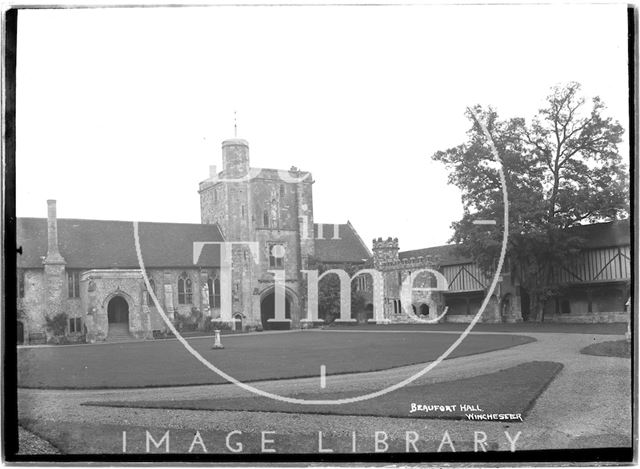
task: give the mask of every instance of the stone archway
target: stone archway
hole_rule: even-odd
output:
[[[108,328],[108,338],[112,340],[115,339],[124,339],[130,337],[129,318],[129,304],[123,296],[119,295],[114,295],[108,302],[107,306]]]
[[[503,298],[501,303],[500,314],[500,319],[502,323],[507,322],[512,315],[512,303],[511,305],[512,298],[512,294],[506,294]]]
[[[272,287],[266,290],[261,296],[260,305],[261,321],[264,330],[274,329],[278,323],[269,322],[269,319],[275,319],[275,289]],[[293,294],[289,289],[285,289],[285,319],[290,320],[292,317],[291,313],[293,308],[295,307],[295,298]]]
[[[243,317],[242,315],[238,313],[233,316],[233,325],[234,331],[238,332],[242,332],[243,328]]]
[[[373,320],[374,318],[374,313],[373,315],[374,307],[372,303],[368,303],[365,307],[364,309],[366,314],[366,320]]]

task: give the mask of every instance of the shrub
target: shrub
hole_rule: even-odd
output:
[[[232,323],[222,321],[218,319],[208,318],[207,319],[204,326],[205,331],[210,332],[217,330],[232,330]]]
[[[175,317],[175,325],[178,330],[183,331],[192,331],[197,330],[203,315],[197,307],[192,307],[189,313],[183,314],[176,312]]]
[[[52,317],[48,316],[45,316],[46,326],[47,330],[54,336],[64,336],[66,331],[68,318],[67,313],[63,312],[57,314]]]
[[[194,323],[198,324],[202,321],[203,313],[196,307],[192,307],[191,310],[191,319]]]

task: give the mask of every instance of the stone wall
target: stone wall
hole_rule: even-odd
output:
[[[45,289],[44,280],[44,269],[23,269],[24,281],[24,298],[17,298],[17,309],[23,312],[20,319],[23,323],[24,327],[25,339],[28,339],[30,333],[45,333],[44,306]]]
[[[109,332],[108,309],[109,302],[116,296],[120,296],[127,302],[128,308],[129,330],[130,334],[138,338],[146,338],[149,334],[147,328],[148,320],[142,307],[144,287],[141,270],[132,269],[128,270],[114,269],[108,270],[93,270],[85,271],[81,276],[81,295],[83,308],[86,312],[85,319],[85,325],[87,329],[87,341],[91,342],[106,339]]]

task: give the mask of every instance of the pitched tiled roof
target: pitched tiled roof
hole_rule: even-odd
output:
[[[593,248],[604,247],[621,246],[630,244],[630,223],[628,219],[617,221],[576,226],[568,229],[570,233],[583,239],[585,243],[586,247]]]
[[[112,221],[77,219],[57,219],[59,249],[67,264],[67,268],[89,269],[108,268],[140,268],[135,250],[133,222],[123,221]],[[217,225],[139,222],[140,249],[145,267],[193,267],[193,241],[224,241]],[[47,255],[47,218],[17,218],[17,243],[23,247],[23,254],[18,256],[18,267],[27,268],[42,268],[42,256]],[[205,246],[197,266],[214,267],[219,266],[219,251],[216,246]]]
[[[595,248],[630,245],[630,224],[628,219],[619,221],[582,225],[569,228],[568,231],[573,235],[582,238],[587,248]],[[436,246],[422,249],[400,252],[399,255],[400,259],[406,258],[424,256],[438,256],[441,260],[441,265],[452,265],[472,262],[471,258],[462,255],[459,251],[458,245],[448,245]]]
[[[322,239],[318,238],[319,231],[318,224],[314,224],[315,256],[321,261],[327,263],[359,263],[367,261],[371,258],[371,253],[349,221],[347,224],[338,224],[338,234],[339,239],[332,239],[334,236],[334,224],[323,224],[322,233]]]

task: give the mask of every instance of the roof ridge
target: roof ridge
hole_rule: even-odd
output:
[[[357,239],[364,248],[370,257],[372,257],[372,252],[364,242],[359,234],[355,228],[351,223],[350,220],[347,220],[347,225],[352,231]]]
[[[195,223],[177,222],[149,221],[120,220],[91,219],[85,218],[59,218],[58,216],[57,221],[71,221],[90,222],[133,223],[137,222],[138,223],[161,224],[174,225],[206,226],[216,226],[216,224]],[[47,217],[16,217],[16,220],[38,220],[47,221]]]

